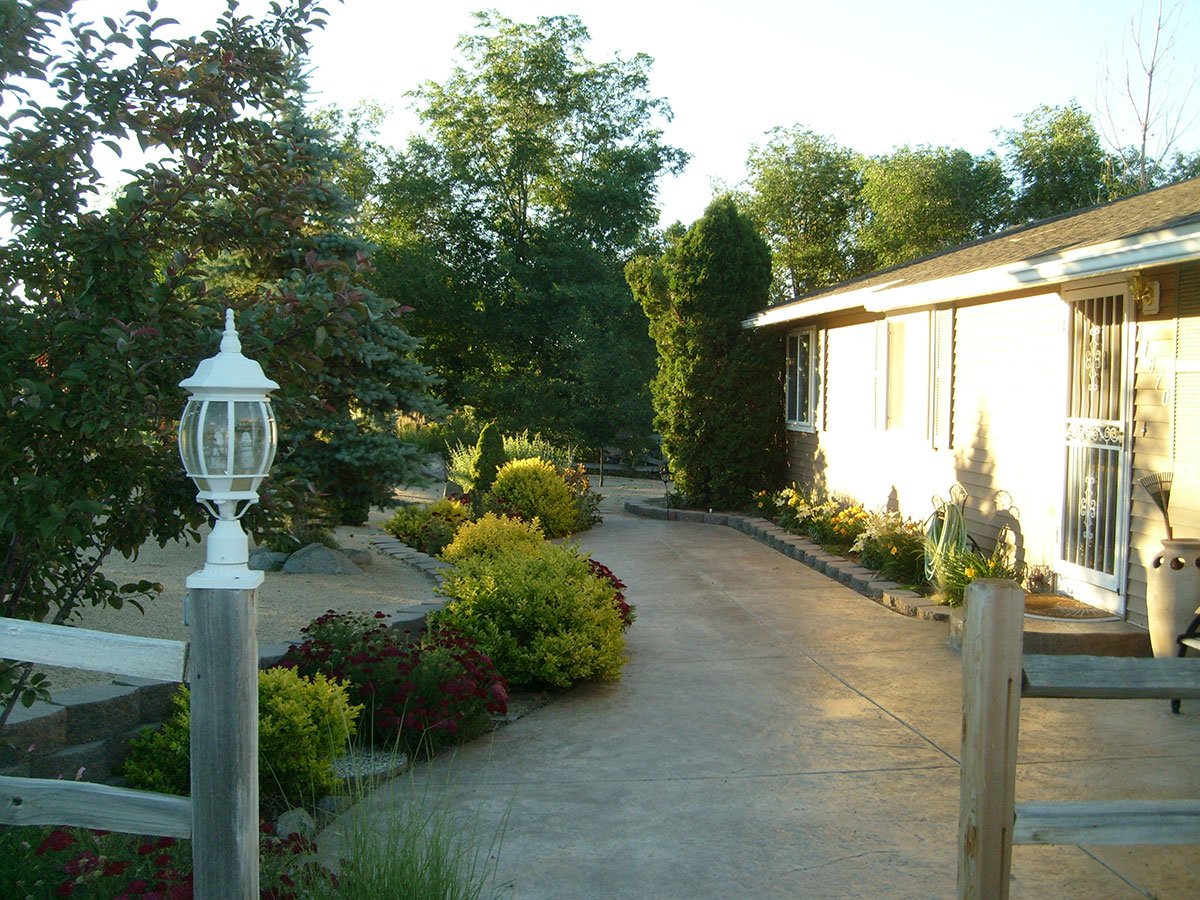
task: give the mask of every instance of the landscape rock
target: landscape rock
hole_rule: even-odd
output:
[[[285,837],[294,833],[306,838],[312,838],[316,836],[317,830],[317,825],[312,815],[300,808],[295,808],[287,811],[278,817],[275,824],[276,834],[280,836]]]
[[[256,549],[249,554],[248,567],[253,570],[268,572],[279,572],[289,557],[288,553],[263,549]]]
[[[327,547],[319,543],[312,543],[291,554],[282,567],[282,571],[289,574],[361,574],[361,569],[344,552]]]
[[[355,549],[349,549],[343,552],[355,563],[360,566],[369,566],[373,564],[373,558],[371,552],[367,550]]]

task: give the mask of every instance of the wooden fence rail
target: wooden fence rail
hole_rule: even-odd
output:
[[[1151,844],[1200,844],[1200,799],[1014,803],[1018,735],[1021,697],[1149,699],[1200,698],[1200,658],[1171,659],[1069,656],[1022,656],[1024,591],[1013,582],[984,578],[967,588],[963,646],[963,738],[961,765],[958,863],[958,900],[1008,900],[1012,844],[1144,845]]]
[[[0,776],[0,824],[23,825],[65,825],[139,834],[186,838],[192,836],[192,801],[187,798],[89,783]],[[187,674],[188,645],[183,642],[150,639],[0,617],[0,658],[141,677],[163,681],[185,681]]]

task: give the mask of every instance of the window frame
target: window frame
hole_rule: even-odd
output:
[[[818,341],[820,333],[815,325],[790,330],[785,337],[785,366],[784,389],[785,423],[789,430],[810,433],[816,433],[819,416],[819,391],[818,374],[819,346]],[[800,402],[801,398],[799,389],[802,339],[807,336],[806,384],[807,416],[801,417]],[[792,352],[793,340],[796,350],[794,357]]]

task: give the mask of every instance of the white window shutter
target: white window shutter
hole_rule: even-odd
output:
[[[937,309],[932,312],[930,402],[930,438],[933,449],[949,449],[952,445],[952,411],[954,344],[954,308]]]
[[[1172,407],[1172,443],[1173,457],[1177,462],[1200,464],[1200,266],[1181,268],[1178,289],[1178,314],[1176,334],[1176,370]]]
[[[886,319],[881,319],[875,322],[874,383],[874,426],[876,430],[883,430],[887,429],[888,391],[887,379],[888,373],[888,329]]]

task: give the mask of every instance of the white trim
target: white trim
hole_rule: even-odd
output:
[[[1054,569],[1060,575],[1059,588],[1069,595],[1124,617],[1127,610],[1129,560],[1131,545],[1132,440],[1133,390],[1136,378],[1136,324],[1134,304],[1125,281],[1095,280],[1085,285],[1073,286],[1061,293],[1069,322],[1071,305],[1077,299],[1095,296],[1110,288],[1120,292],[1124,298],[1124,310],[1121,334],[1123,359],[1122,370],[1122,406],[1121,413],[1124,429],[1117,486],[1116,534],[1114,538],[1116,554],[1113,576],[1107,576],[1066,561],[1062,555],[1062,524],[1064,505],[1067,501],[1065,465],[1060,465],[1063,475],[1060,491],[1059,536]],[[1064,360],[1070,359],[1069,335],[1064,328]],[[1064,406],[1064,413],[1069,412],[1069,400]]]
[[[911,284],[903,284],[902,279],[764,310],[744,320],[743,327],[756,328],[862,307],[868,312],[886,312],[1059,283],[1091,276],[1114,275],[1147,267],[1200,259],[1200,228],[1194,224],[1164,229],[1093,245],[1034,256],[1022,260],[959,275]]]
[[[790,342],[794,337],[797,341],[797,367],[799,363],[800,336],[808,334],[807,386],[807,395],[808,419],[791,419],[788,389],[792,373],[792,359],[790,353],[785,353],[785,364],[788,368],[784,380],[785,423],[788,430],[814,434],[817,430],[818,414],[818,400],[820,393],[818,378],[818,345],[819,331],[812,326],[790,330],[785,339]]]

